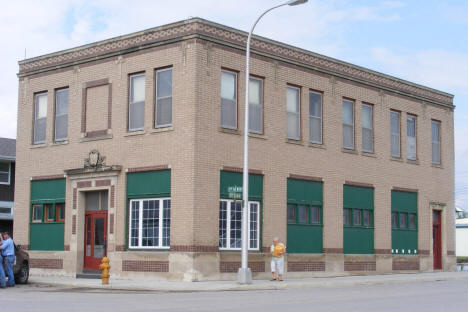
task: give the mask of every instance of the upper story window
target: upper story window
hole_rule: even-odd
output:
[[[249,132],[253,133],[262,134],[263,132],[263,80],[258,78],[250,77],[249,82]]]
[[[223,70],[221,73],[221,127],[229,129],[237,129],[237,73]]]
[[[390,120],[391,128],[390,126],[391,138],[391,156],[394,157],[399,158],[401,157],[400,144],[400,113],[395,111],[391,111],[390,114]]]
[[[354,102],[350,100],[345,100],[345,98],[342,102],[342,109],[343,137],[343,148],[346,149],[354,150],[355,146],[354,139]]]
[[[440,165],[441,161],[441,147],[440,123],[439,121],[431,120],[431,129],[432,135],[431,133],[432,139],[432,164]]]
[[[417,159],[417,155],[416,134],[416,116],[411,115],[407,115],[407,140],[406,138],[407,144],[407,158],[410,160],[415,160]]]
[[[11,164],[8,162],[0,162],[0,184],[4,184],[9,185],[10,183],[11,168]]]
[[[362,123],[362,151],[370,153],[374,153],[373,130],[373,105],[363,104],[362,107],[361,121]]]
[[[288,86],[287,89],[286,101],[287,111],[287,139],[300,140],[300,89],[296,87]]]
[[[156,83],[155,116],[155,128],[161,127],[172,126],[172,84],[173,86],[172,77],[172,68],[165,68],[167,69],[156,70]]]
[[[67,88],[56,90],[55,99],[55,113],[54,128],[55,126],[54,133],[54,140],[57,142],[66,140],[68,136],[68,117],[69,95],[69,91],[70,90]]]
[[[309,94],[309,139],[311,143],[322,144],[322,94],[320,93],[311,91]]]
[[[47,109],[47,92],[43,93],[35,94],[34,117],[34,127],[33,140],[33,144],[45,143],[46,137],[46,131]]]
[[[129,77],[130,81],[129,90],[128,130],[131,131],[144,130],[145,102],[145,73],[140,74],[136,74]]]

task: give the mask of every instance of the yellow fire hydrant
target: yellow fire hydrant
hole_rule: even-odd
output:
[[[102,260],[101,265],[100,263],[99,268],[101,271],[102,284],[109,284],[109,276],[110,278],[109,269],[111,268],[109,264],[109,260],[107,257],[103,257]]]

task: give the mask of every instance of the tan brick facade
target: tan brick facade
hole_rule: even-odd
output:
[[[109,190],[108,250],[113,276],[135,278],[163,278],[183,280],[232,279],[240,260],[240,252],[218,251],[220,170],[242,167],[243,107],[245,76],[244,33],[200,19],[193,19],[107,41],[20,62],[16,184],[15,201],[15,242],[29,246],[31,180],[63,176],[65,170],[80,168],[91,150],[96,149],[105,157],[106,166],[120,166],[121,170],[82,173],[66,177],[65,251],[29,251],[36,267],[48,272],[43,259],[53,260],[50,266],[61,274],[73,276],[83,270],[84,236],[84,195],[86,191]],[[264,96],[264,132],[250,136],[250,169],[263,175],[263,219],[260,251],[249,253],[255,276],[261,278],[269,275],[269,245],[274,236],[286,241],[286,180],[291,177],[312,181],[323,181],[323,254],[287,254],[287,274],[292,277],[391,272],[395,270],[433,271],[432,244],[432,209],[442,209],[442,257],[444,270],[453,270],[455,266],[454,248],[454,133],[452,96],[447,94],[257,37],[253,42],[251,73],[263,78]],[[170,249],[161,251],[127,251],[126,173],[171,169],[171,204]],[[343,255],[343,184],[353,184],[374,187],[374,255]],[[418,191],[418,256],[391,255],[391,189]],[[238,130],[225,130],[220,128],[220,77],[222,68],[238,71]],[[169,66],[173,68],[172,126],[154,129],[155,70]],[[145,110],[144,131],[128,132],[128,104],[129,74],[145,72]],[[286,140],[286,87],[289,83],[300,87],[301,141]],[[69,90],[68,141],[54,144],[54,90],[67,86]],[[309,89],[323,93],[323,145],[309,143]],[[46,144],[32,145],[34,93],[48,91]],[[342,98],[353,99],[355,107],[355,151],[342,150]],[[361,152],[361,103],[373,104],[374,153]],[[401,111],[401,160],[390,157],[390,110]],[[417,115],[417,161],[406,160],[406,114]],[[433,119],[441,122],[441,166],[433,166],[431,160],[431,123]]]

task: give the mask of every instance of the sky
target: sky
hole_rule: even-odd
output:
[[[263,18],[255,30],[255,34],[299,47],[453,94],[455,107],[455,137],[456,205],[468,211],[468,134],[468,72],[468,0],[384,1],[310,0],[307,4],[294,7],[283,7],[271,12]],[[200,17],[242,30],[248,31],[258,15],[268,8],[283,2],[282,0],[179,0],[175,1],[159,0],[99,0],[87,1],[70,0],[12,1],[0,0],[2,7],[0,11],[0,34],[4,42],[0,51],[0,137],[16,138],[16,124],[18,81],[17,76],[19,60],[33,57],[193,17]]]

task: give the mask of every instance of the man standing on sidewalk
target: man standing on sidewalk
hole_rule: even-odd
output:
[[[1,251],[0,252],[0,288],[5,288],[5,284],[6,282],[4,269],[3,264],[3,257]],[[0,247],[3,240],[0,232]]]
[[[276,279],[276,272],[278,275],[278,281],[283,281],[282,276],[283,276],[284,266],[284,254],[286,253],[286,249],[285,245],[279,242],[279,238],[276,236],[273,240],[273,244],[270,248],[270,252],[272,256],[271,264],[271,268],[272,276],[271,281],[277,280]]]
[[[6,285],[7,287],[11,287],[15,286],[15,283],[13,271],[13,265],[15,261],[15,257],[14,244],[8,232],[4,232],[6,233],[3,233],[3,239],[4,239],[0,247],[5,263],[6,274],[8,277],[8,282]]]

